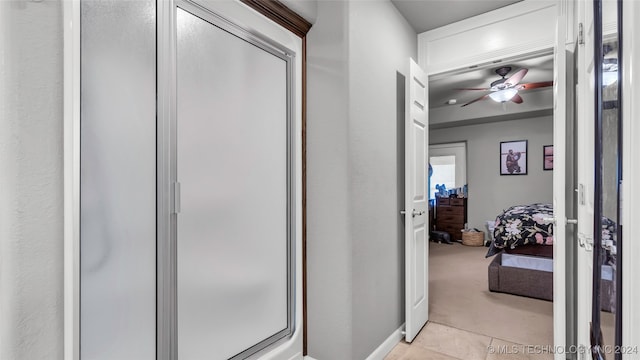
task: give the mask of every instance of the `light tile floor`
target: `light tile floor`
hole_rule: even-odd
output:
[[[541,347],[524,346],[488,336],[454,328],[433,322],[428,322],[411,344],[402,341],[386,356],[384,360],[534,360],[541,360],[554,359],[549,349]]]

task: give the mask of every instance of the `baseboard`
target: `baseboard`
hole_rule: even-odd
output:
[[[368,356],[366,360],[383,360],[388,353],[400,342],[403,337],[402,333],[405,326],[403,323],[399,328],[392,333],[383,343]]]
[[[404,331],[405,324],[403,324],[396,330],[365,359],[368,360],[383,360],[388,353],[402,340],[403,336],[402,332]],[[317,360],[312,357],[308,356],[304,356],[303,360]]]

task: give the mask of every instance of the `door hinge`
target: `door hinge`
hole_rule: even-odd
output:
[[[594,242],[593,241],[593,237],[585,234],[583,233],[579,233],[578,236],[578,240],[579,246],[585,249],[585,251],[591,252],[593,250],[593,246]]]
[[[176,214],[180,213],[181,207],[181,197],[180,199],[181,194],[180,183],[178,182],[174,182],[172,187],[174,188],[172,189],[173,195],[173,202],[172,213]]]
[[[584,45],[584,28],[582,23],[579,23],[578,26],[578,44],[580,45]]]

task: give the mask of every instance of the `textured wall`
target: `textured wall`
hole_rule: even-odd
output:
[[[308,36],[308,65],[307,180],[308,231],[307,235],[308,289],[308,333],[309,355],[318,359],[346,360],[366,358],[404,322],[404,253],[398,197],[402,195],[402,166],[398,151],[404,152],[398,132],[404,129],[397,127],[398,105],[397,92],[400,73],[406,74],[410,56],[416,57],[416,34],[390,2],[386,1],[319,1],[317,19]]]
[[[318,3],[318,18],[307,37],[308,86],[307,135],[307,275],[308,354],[317,359],[350,360],[352,350],[352,286],[351,282],[352,260],[352,244],[349,234],[350,215],[349,210],[349,189],[348,184],[350,173],[348,161],[349,142],[348,115],[348,80],[347,3],[343,1],[327,1]]]
[[[350,92],[349,123],[349,154],[351,174],[349,181],[351,200],[351,218],[350,231],[353,244],[353,359],[364,359],[376,349],[389,335],[404,323],[404,238],[398,238],[398,229],[404,226],[399,212],[405,206],[399,207],[398,198],[403,198],[405,193],[400,193],[403,177],[398,177],[399,165],[398,151],[404,153],[404,148],[398,148],[397,131],[405,131],[397,126],[397,73],[402,73],[408,79],[409,57],[417,57],[417,38],[415,32],[390,1],[351,1],[349,5],[349,88]]]
[[[467,141],[467,179],[469,192],[468,207],[468,225],[486,231],[485,221],[494,219],[503,210],[512,205],[540,202],[552,203],[552,171],[542,171],[542,146],[553,144],[553,118],[549,116],[508,121],[435,130],[430,131],[430,144]],[[499,151],[500,141],[528,140],[528,175],[501,176],[499,170]]]
[[[317,7],[318,0],[281,0],[281,2],[311,23],[313,24],[316,21],[318,12],[318,5]]]
[[[61,359],[63,351],[63,235],[62,108],[62,9],[60,1],[29,2],[25,1],[0,1],[0,8],[0,187],[0,359],[15,360]]]

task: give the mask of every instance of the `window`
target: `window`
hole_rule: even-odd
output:
[[[429,189],[429,193],[430,199],[434,199],[437,191],[435,187],[437,185],[444,184],[447,189],[459,188],[467,184],[466,175],[466,142],[460,142],[458,143],[450,143],[446,144],[430,145],[429,150],[429,159],[433,172],[430,178]]]
[[[455,177],[456,169],[456,156],[430,156],[430,162],[433,172],[430,181],[430,199],[435,199],[436,188],[436,184],[444,184],[448,190],[456,187]]]

